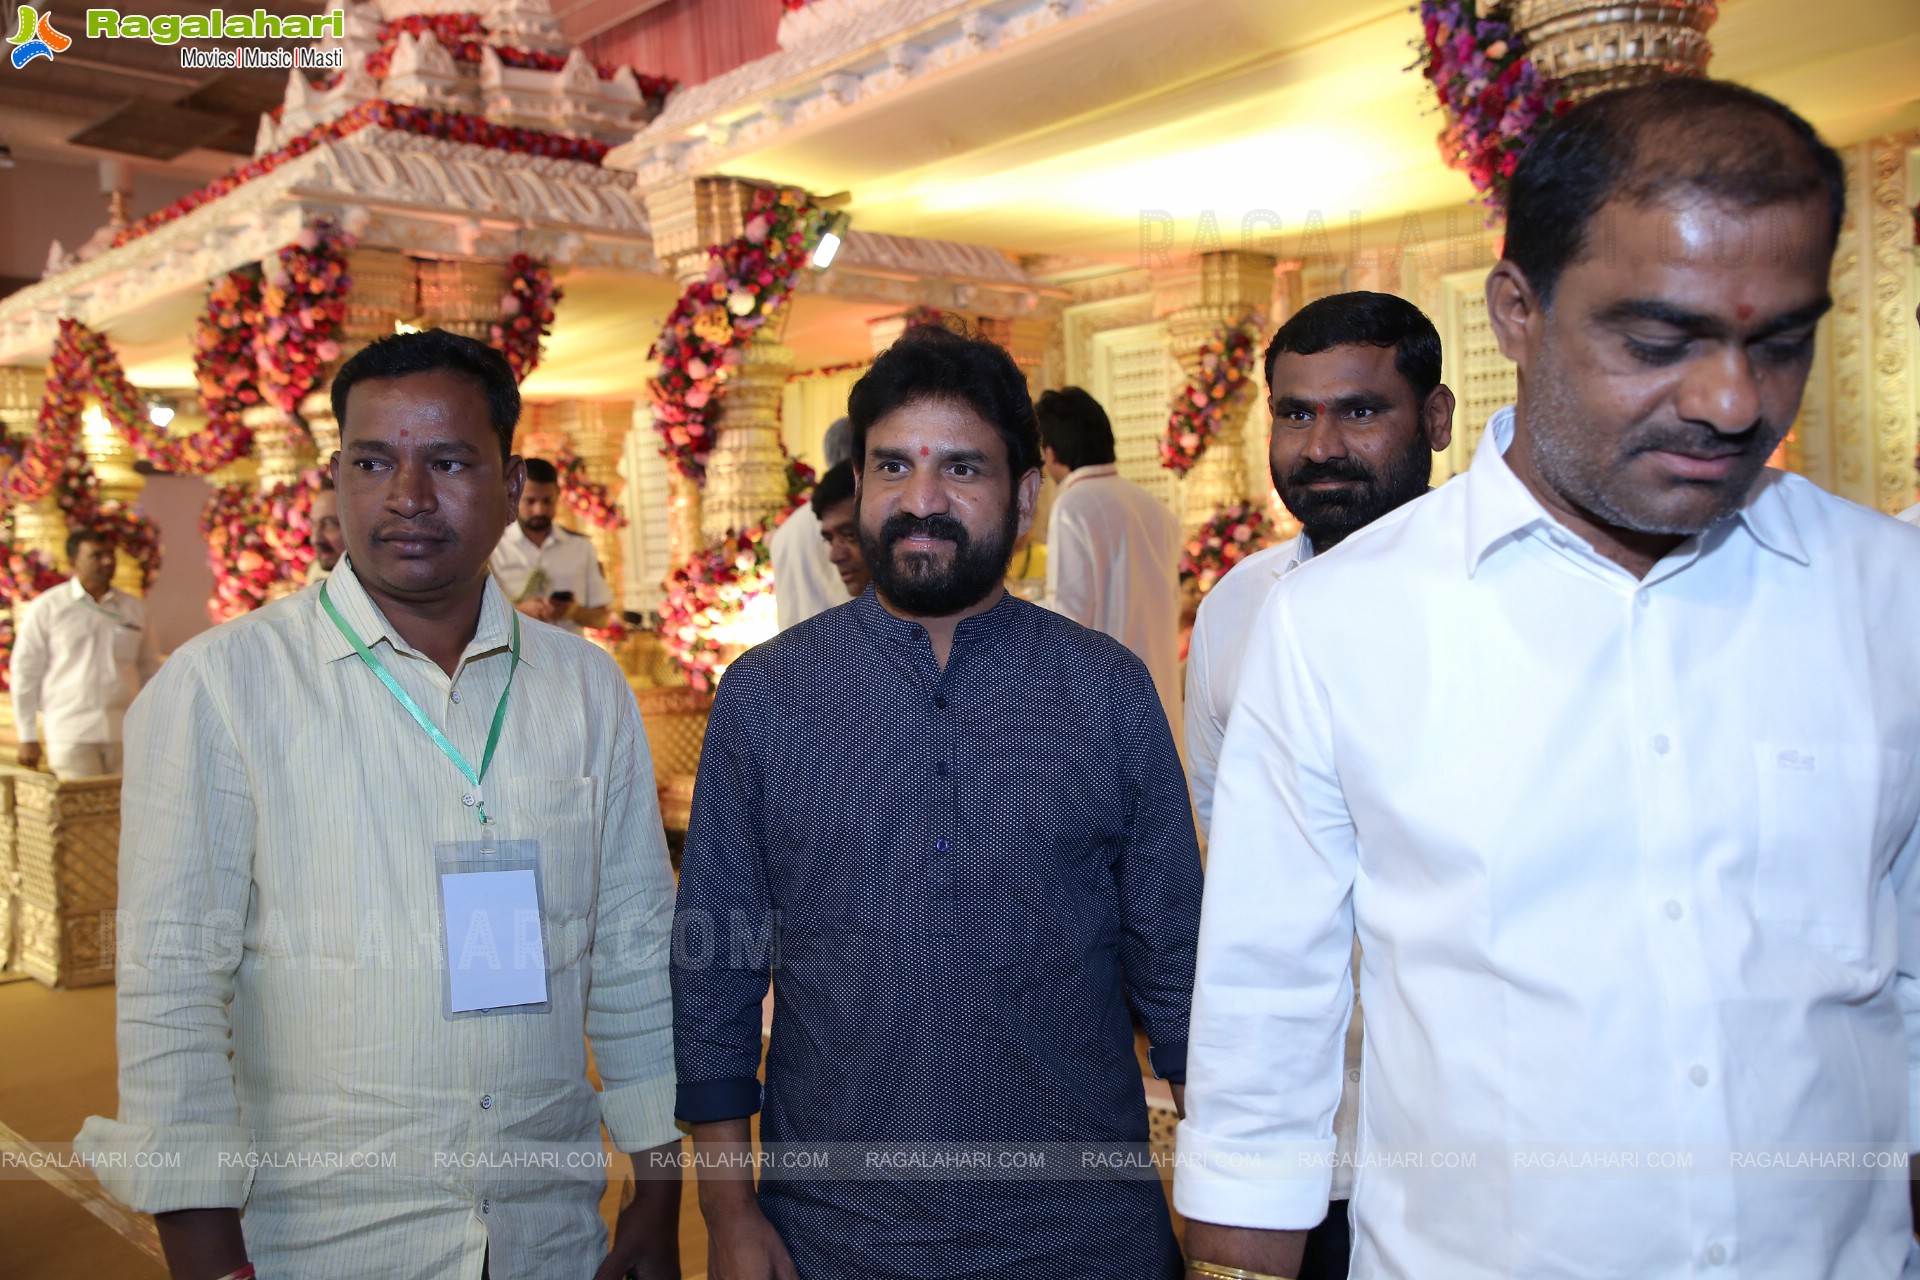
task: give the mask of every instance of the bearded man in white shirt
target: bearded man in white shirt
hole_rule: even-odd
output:
[[[490,569],[516,611],[575,633],[605,625],[613,598],[591,538],[554,523],[560,499],[559,473],[552,462],[539,458],[524,459],[525,483],[516,506],[516,520],[506,528],[490,559]]]
[[[159,666],[156,636],[140,599],[111,586],[118,560],[111,540],[92,530],[70,532],[65,549],[74,577],[31,601],[21,613],[11,666],[12,700],[19,739],[18,760],[23,766],[37,769],[44,755],[51,772],[64,779],[111,775],[121,771],[123,722],[128,706]]]
[[[1520,373],[1517,409],[1490,422],[1468,474],[1366,528],[1279,583],[1258,621],[1223,750],[1199,954],[1175,1205],[1188,1219],[1189,1275],[1295,1275],[1304,1231],[1325,1213],[1356,935],[1367,1002],[1352,1276],[1501,1280],[1731,1276],[1835,1280],[1920,1274],[1907,1191],[1920,1037],[1920,783],[1920,533],[1763,466],[1798,412],[1845,200],[1841,163],[1804,121],[1776,102],[1735,86],[1688,78],[1595,96],[1551,124],[1512,177],[1505,254],[1486,285],[1494,333]]]
[[[784,630],[845,601],[844,578],[831,556],[828,540],[823,537],[821,519],[810,503],[799,506],[770,534],[768,545],[772,565],[777,628]],[[828,470],[851,463],[851,424],[845,416],[831,424],[821,438],[821,447]]]
[[[1255,553],[1229,571],[1203,599],[1193,628],[1186,671],[1185,741],[1191,793],[1203,832],[1211,820],[1217,766],[1254,620],[1279,580],[1372,522],[1427,492],[1433,454],[1449,444],[1455,396],[1441,381],[1442,345],[1432,322],[1414,304],[1388,293],[1352,292],[1316,300],[1293,315],[1275,334],[1264,356],[1272,424],[1269,462],[1274,485],[1303,528],[1297,537]],[[1338,1143],[1328,1216],[1307,1234],[1300,1280],[1345,1280],[1349,1267],[1348,1199],[1352,1184],[1350,1158],[1356,1133],[1362,1037],[1358,1013],[1347,1028],[1340,1106],[1333,1125]]]
[[[1146,490],[1118,475],[1114,437],[1109,417],[1095,398],[1079,387],[1044,392],[1035,403],[1045,473],[1058,486],[1048,523],[1046,606],[1091,629],[1102,631],[1125,645],[1147,665],[1171,725],[1181,724],[1178,644],[1180,531],[1175,516]]]

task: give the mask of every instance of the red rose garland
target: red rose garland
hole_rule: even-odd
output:
[[[1255,314],[1215,332],[1201,347],[1200,373],[1174,400],[1161,450],[1161,466],[1183,475],[1197,463],[1220,430],[1220,415],[1232,395],[1252,376],[1262,319]]]
[[[741,238],[709,248],[709,272],[682,295],[648,355],[658,361],[659,372],[648,385],[656,428],[663,440],[662,454],[677,473],[695,479],[702,478],[727,380],[751,338],[785,302],[820,233],[821,213],[816,206],[787,190],[757,191]]]
[[[701,691],[710,690],[727,668],[719,645],[710,638],[713,631],[740,613],[749,602],[773,589],[769,534],[800,505],[813,480],[812,469],[790,457],[787,462],[788,502],[767,521],[740,532],[730,531],[715,545],[699,552],[685,565],[670,572],[665,583],[665,597],[659,609],[659,635],[671,658],[687,673],[690,685]]]
[[[569,448],[563,447],[553,462],[558,472],[561,497],[580,518],[601,529],[625,528],[628,522],[618,504],[612,499],[607,486],[588,479],[584,461]]]
[[[496,124],[478,115],[398,104],[376,99],[362,102],[339,117],[304,132],[273,151],[243,165],[185,197],[123,228],[113,239],[117,248],[224,196],[296,158],[370,127],[488,148],[599,166],[610,146],[596,140]]]
[[[505,355],[517,381],[522,382],[537,366],[543,353],[542,340],[551,333],[556,307],[565,294],[555,284],[549,266],[524,254],[515,254],[509,265],[508,288],[501,300],[502,319],[491,326],[489,343]]]
[[[1571,101],[1562,97],[1557,82],[1537,68],[1525,54],[1524,45],[1507,22],[1484,14],[1495,6],[1482,0],[1423,0],[1418,9],[1424,29],[1416,65],[1432,85],[1448,124],[1439,137],[1441,154],[1448,166],[1464,172],[1492,209],[1503,208],[1507,185],[1520,157],[1542,124],[1571,107]]]
[[[37,550],[21,550],[14,544],[12,530],[0,527],[0,690],[10,689],[10,663],[15,637],[13,606],[32,599],[66,581],[68,577],[57,571],[49,558]]]
[[[208,447],[166,469],[205,474],[245,454],[251,443],[251,432],[239,419],[243,409],[261,403],[254,352],[255,334],[259,324],[260,280],[257,266],[229,272],[209,290],[206,306],[197,323],[193,340],[195,373],[202,402],[209,416],[209,427],[192,440],[217,433],[223,447]]]
[[[274,262],[264,264],[259,326],[252,341],[260,395],[290,416],[296,414],[300,402],[318,385],[325,365],[338,358],[351,281],[346,271],[346,252],[353,240],[337,224],[321,218],[303,230],[295,243],[280,250]]]
[[[1180,564],[1180,576],[1183,582],[1194,581],[1203,597],[1226,572],[1248,556],[1268,545],[1272,531],[1266,513],[1255,505],[1244,503],[1223,508],[1208,519],[1185,544]]]
[[[314,557],[311,542],[311,502],[324,473],[316,467],[292,482],[261,491],[246,485],[226,485],[217,489],[203,511],[199,527],[206,541],[216,586],[207,606],[213,621],[222,622],[259,608],[270,600],[278,587],[303,583]]]

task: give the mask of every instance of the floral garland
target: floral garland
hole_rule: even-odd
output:
[[[1194,582],[1203,597],[1224,574],[1242,560],[1268,545],[1272,531],[1268,517],[1262,509],[1250,503],[1241,503],[1223,508],[1207,520],[1184,545],[1179,571],[1182,582]]]
[[[508,288],[500,301],[502,319],[491,325],[490,344],[505,355],[517,381],[523,381],[537,366],[543,354],[542,339],[551,334],[557,305],[565,295],[555,284],[550,267],[524,253],[514,255],[509,265]]]
[[[313,560],[311,508],[313,494],[319,489],[323,472],[315,467],[294,480],[263,491],[239,483],[218,487],[204,509],[198,526],[206,540],[215,586],[207,607],[212,620],[221,623],[261,607],[285,587],[303,583]]]
[[[692,688],[708,692],[724,673],[727,664],[720,645],[711,638],[713,631],[739,615],[750,602],[774,589],[769,536],[801,503],[814,478],[811,468],[791,457],[787,458],[788,496],[780,510],[763,522],[739,532],[729,530],[718,543],[695,554],[688,563],[670,572],[664,584],[665,597],[659,609],[661,641],[672,659],[686,672]]]
[[[203,474],[245,454],[252,442],[251,431],[240,421],[241,410],[261,403],[254,352],[255,334],[259,325],[261,282],[257,266],[229,272],[211,287],[193,337],[195,376],[210,421],[206,430],[191,439],[193,443],[209,436],[214,444],[166,468]]]
[[[1486,0],[1422,0],[1418,8],[1424,30],[1416,65],[1431,84],[1448,121],[1438,140],[1443,158],[1449,166],[1465,173],[1490,209],[1503,209],[1508,180],[1541,123],[1569,109],[1572,101],[1562,97],[1558,85],[1526,56],[1524,45],[1508,23],[1485,13],[1494,6]]]
[[[370,126],[463,144],[599,166],[610,146],[604,142],[538,130],[499,125],[476,115],[371,99],[299,135],[274,150],[242,166],[177,201],[119,230],[112,245],[121,246],[224,196],[299,157]]]
[[[253,342],[258,388],[263,398],[289,416],[296,414],[301,401],[318,385],[325,365],[339,357],[350,286],[345,254],[353,239],[333,221],[320,218],[302,230],[294,243],[279,250],[274,264],[264,266],[259,325]]]
[[[15,632],[12,606],[19,602],[31,600],[66,581],[68,577],[58,572],[49,558],[37,550],[22,550],[16,547],[10,525],[0,531],[0,690],[10,689],[10,664]]]
[[[648,385],[656,428],[663,440],[662,452],[676,473],[696,480],[702,478],[726,381],[741,361],[743,348],[786,299],[819,234],[822,214],[814,204],[789,190],[758,190],[740,238],[708,249],[711,260],[706,276],[683,293],[648,355],[658,361],[659,373]]]
[[[1221,413],[1235,393],[1249,380],[1254,366],[1262,321],[1257,312],[1218,330],[1200,347],[1200,373],[1173,401],[1165,436],[1160,445],[1161,466],[1184,475],[1197,463],[1220,430]]]
[[[553,461],[559,476],[560,494],[567,504],[580,518],[601,529],[617,529],[626,527],[629,522],[604,485],[588,479],[584,461],[568,447],[563,447]]]
[[[483,60],[487,31],[479,12],[406,15],[382,24],[377,33],[378,48],[367,57],[366,69],[375,80],[385,80],[400,34],[406,33],[420,39],[429,36],[437,40],[457,63],[478,64]],[[567,58],[552,52],[493,46],[493,51],[505,67],[555,72],[565,69]],[[635,72],[641,94],[650,101],[663,100],[676,86],[674,79]],[[323,78],[318,86],[323,92],[338,86],[345,72],[334,72]],[[618,70],[596,62],[593,66],[600,80],[611,80]]]

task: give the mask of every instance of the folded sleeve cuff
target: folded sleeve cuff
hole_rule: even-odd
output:
[[[683,1081],[678,1085],[675,1115],[679,1120],[688,1124],[709,1123],[751,1116],[760,1110],[761,1092],[759,1082],[752,1078],[732,1080],[708,1081]]]
[[[1186,1079],[1187,1042],[1182,1041],[1165,1044],[1156,1044],[1151,1046],[1148,1053],[1149,1063],[1156,1077],[1171,1083],[1184,1084]]]
[[[1224,1226],[1271,1230],[1309,1230],[1325,1220],[1329,1206],[1336,1145],[1334,1138],[1294,1142],[1225,1139],[1201,1133],[1189,1122],[1181,1122],[1176,1131],[1175,1208],[1183,1217]]]
[[[600,1095],[601,1118],[616,1149],[629,1154],[650,1149],[679,1139],[681,1134],[674,1121],[675,1083],[671,1074],[603,1090]]]
[[[245,1204],[253,1179],[252,1143],[249,1133],[241,1127],[224,1125],[140,1126],[96,1116],[87,1118],[75,1143],[76,1152],[92,1169],[107,1192],[130,1209],[144,1213],[161,1213],[192,1209],[239,1209]]]

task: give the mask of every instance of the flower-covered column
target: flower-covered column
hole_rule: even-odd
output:
[[[398,322],[415,319],[419,313],[419,292],[415,260],[400,251],[355,246],[347,255],[347,267],[352,283],[340,336],[338,360],[331,362],[317,388],[303,400],[299,411],[310,432],[319,464],[325,465],[339,446],[339,424],[334,420],[330,399],[332,378],[344,362],[376,339],[394,334]]]
[[[707,485],[702,505],[701,528],[707,540],[716,541],[729,530],[743,530],[761,523],[783,508],[787,489],[785,456],[782,448],[780,424],[781,402],[794,357],[792,351],[761,331],[746,346],[741,363],[729,383],[715,441],[707,462]]]
[[[1269,307],[1277,261],[1269,255],[1236,251],[1217,251],[1199,255],[1198,270],[1156,290],[1156,310],[1167,324],[1170,340],[1184,377],[1176,395],[1202,379],[1204,348],[1222,331]],[[1245,424],[1259,379],[1242,384],[1219,409],[1219,433],[1183,478],[1182,529],[1189,537],[1220,510],[1248,501],[1251,493],[1246,458]]]
[[[306,431],[288,416],[271,406],[254,406],[241,415],[254,434],[255,453],[258,463],[256,482],[262,492],[297,481],[302,474],[316,464],[316,448]]]

